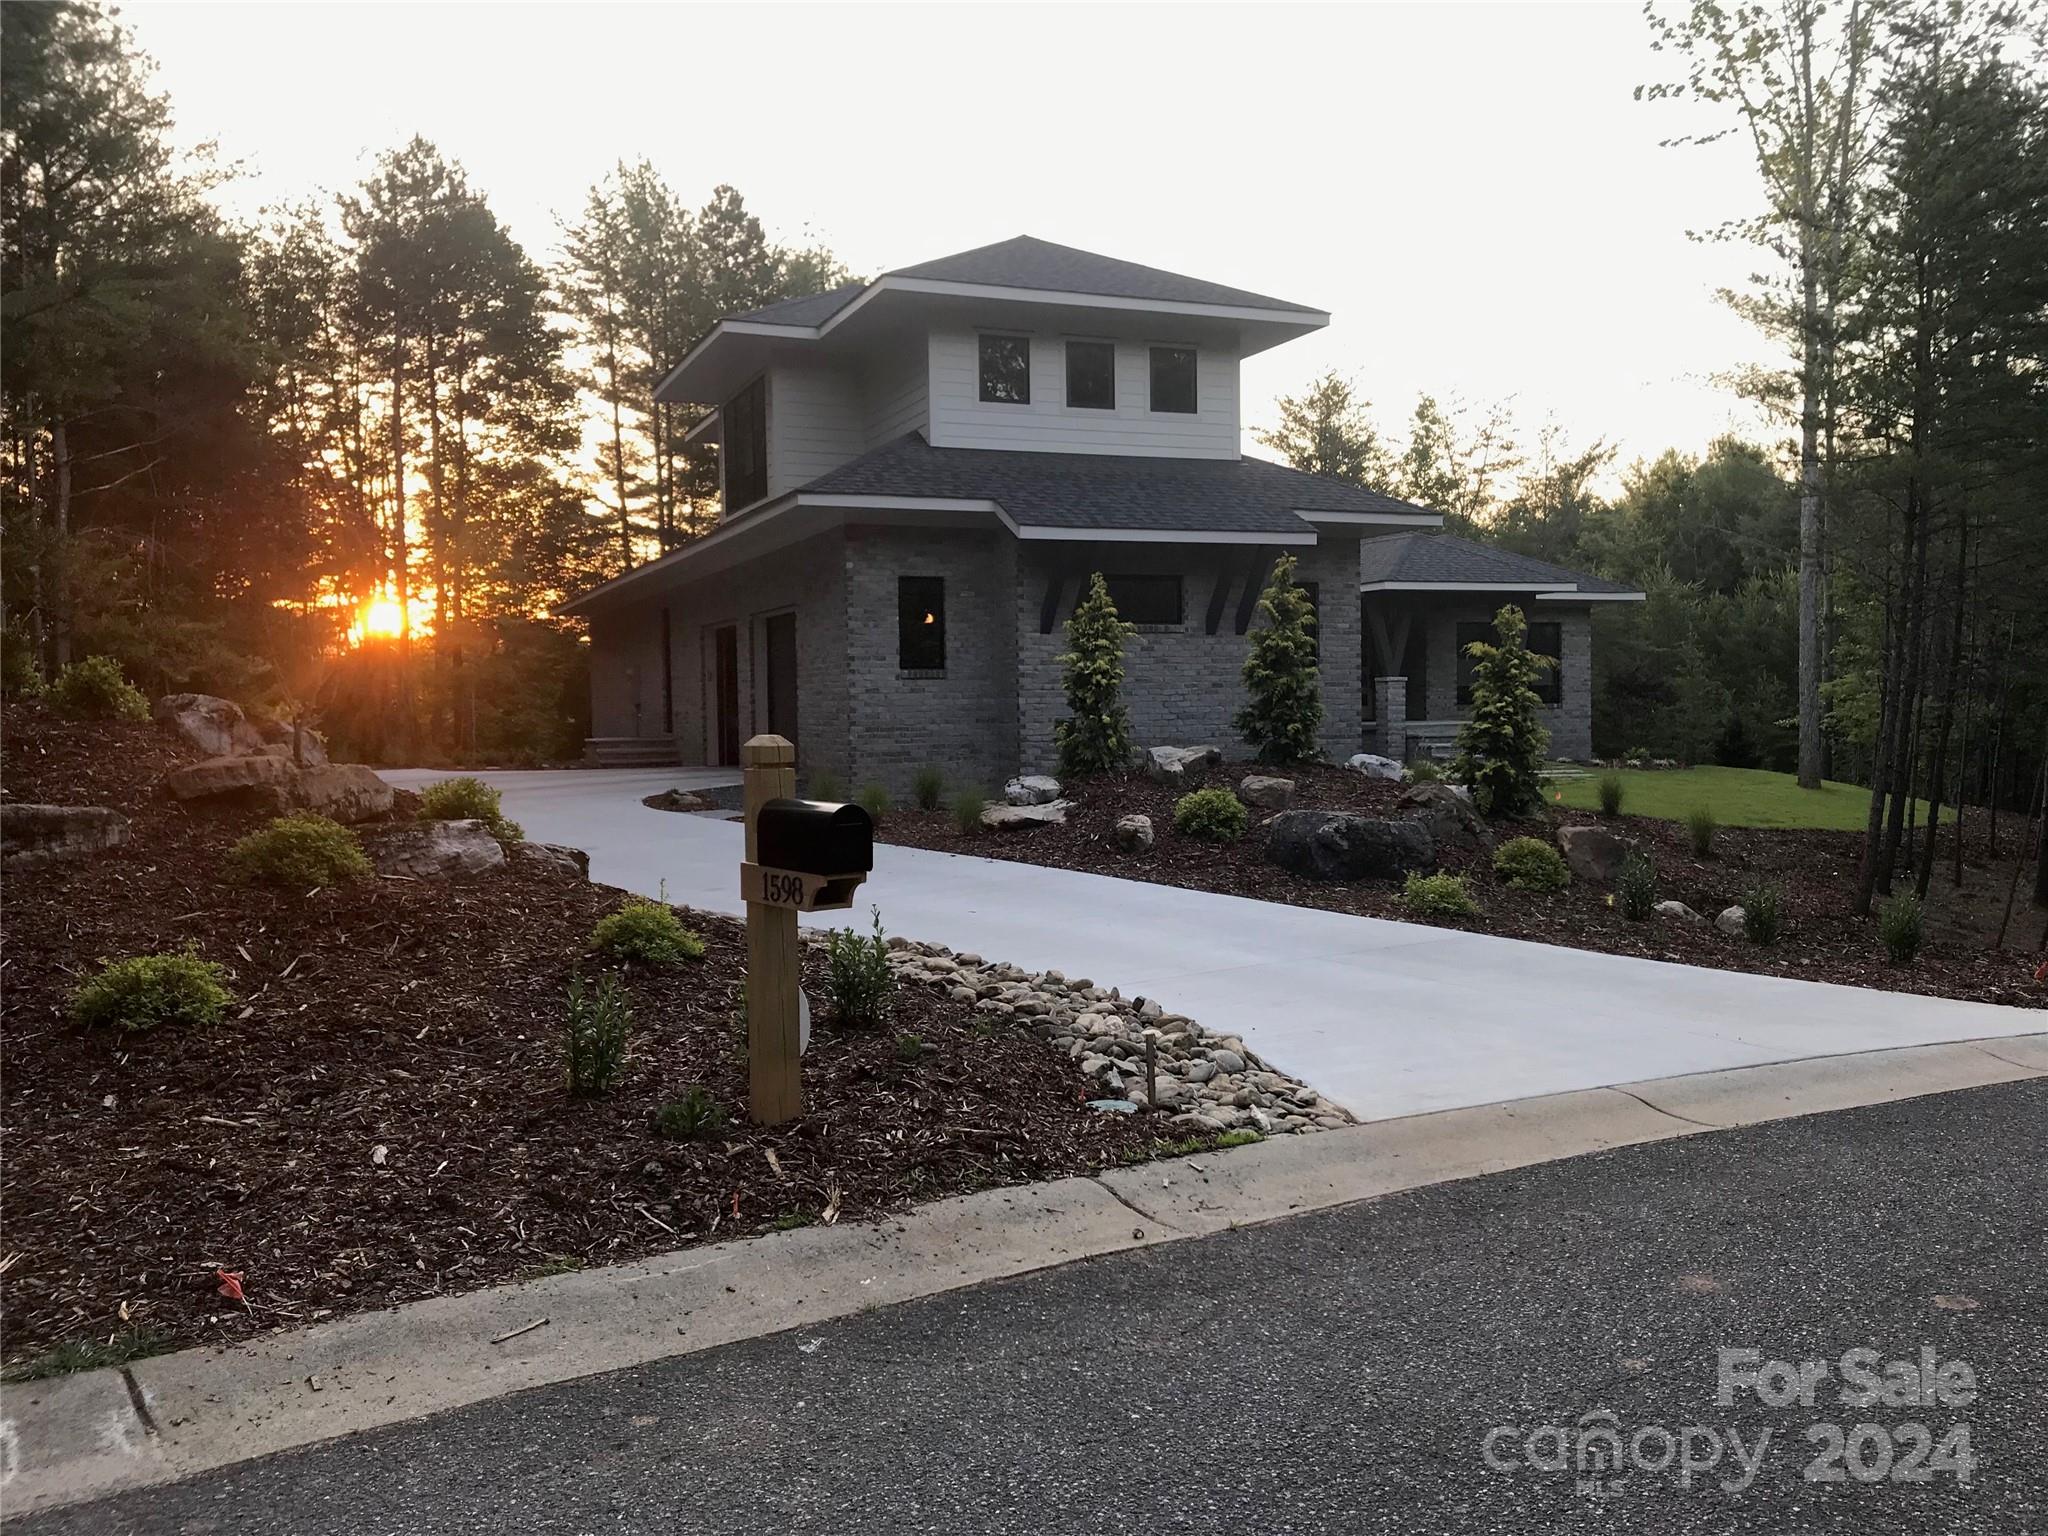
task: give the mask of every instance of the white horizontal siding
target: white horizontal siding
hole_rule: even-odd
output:
[[[865,447],[871,449],[914,431],[927,432],[929,415],[928,362],[923,347],[888,359],[878,359],[864,377],[866,417]]]
[[[930,338],[930,440],[934,446],[1174,457],[1234,459],[1239,456],[1238,358],[1233,353],[1206,346],[1198,348],[1196,413],[1187,414],[1151,412],[1149,341],[1116,341],[1116,404],[1113,410],[1074,409],[1066,406],[1065,335],[1039,334],[1032,337],[1031,402],[1027,405],[988,404],[979,400],[978,334],[971,330],[934,330]],[[1168,345],[1174,338],[1162,334],[1156,341]]]
[[[863,394],[850,371],[819,366],[776,366],[769,371],[768,438],[768,494],[772,497],[801,486],[858,456],[865,449]]]

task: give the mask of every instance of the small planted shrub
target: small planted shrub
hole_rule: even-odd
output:
[[[1497,612],[1493,625],[1499,643],[1473,642],[1463,648],[1474,662],[1470,716],[1459,728],[1454,778],[1472,788],[1476,806],[1483,815],[1499,818],[1522,816],[1542,806],[1541,766],[1551,737],[1541,722],[1542,701],[1534,685],[1554,662],[1527,649],[1527,624],[1520,607],[1508,603]]]
[[[809,775],[807,793],[809,798],[820,801],[842,801],[846,795],[844,781],[832,771],[821,769]]]
[[[905,1032],[898,1035],[895,1041],[895,1053],[898,1060],[905,1062],[914,1062],[922,1057],[926,1049],[925,1043],[918,1034]]]
[[[1718,820],[1710,808],[1702,806],[1694,809],[1686,815],[1685,822],[1691,846],[1695,855],[1702,859],[1712,857],[1714,836],[1718,829]]]
[[[1653,862],[1642,854],[1631,852],[1624,857],[1616,877],[1613,903],[1626,919],[1633,921],[1646,921],[1658,901],[1657,871]]]
[[[420,793],[420,815],[429,820],[476,820],[484,822],[493,836],[504,843],[523,839],[523,829],[502,814],[500,790],[472,776],[459,776],[425,786]]]
[[[1128,710],[1120,697],[1124,678],[1124,644],[1136,628],[1119,617],[1102,573],[1095,572],[1065,629],[1069,649],[1059,657],[1068,718],[1055,724],[1058,771],[1062,778],[1119,770],[1127,765],[1133,750]]]
[[[1744,930],[1750,940],[1759,945],[1770,945],[1781,935],[1783,924],[1783,889],[1774,883],[1760,881],[1746,891],[1742,900]]]
[[[929,812],[938,809],[942,801],[945,782],[943,772],[935,766],[926,766],[919,769],[913,778],[912,795],[913,801],[919,810]]]
[[[1320,758],[1319,734],[1324,716],[1315,630],[1316,614],[1306,591],[1294,581],[1295,557],[1286,554],[1275,562],[1269,581],[1258,601],[1258,614],[1266,623],[1253,632],[1241,673],[1249,702],[1233,717],[1235,727],[1263,764],[1287,766]]]
[[[1440,782],[1443,778],[1443,770],[1440,764],[1433,759],[1427,758],[1419,758],[1407,763],[1405,770],[1405,779],[1412,784]]]
[[[1464,919],[1478,916],[1481,910],[1462,877],[1451,873],[1425,874],[1413,872],[1408,875],[1400,897],[1403,907],[1412,915],[1423,918]]]
[[[587,989],[579,975],[568,983],[565,1046],[567,1086],[571,1097],[599,1096],[609,1091],[623,1071],[633,1014],[624,989],[615,976],[601,977],[594,988]]]
[[[703,958],[703,939],[683,925],[673,908],[664,904],[631,897],[618,911],[605,916],[593,928],[589,948],[606,958],[662,968]]]
[[[1246,832],[1249,822],[1248,811],[1231,790],[1221,787],[1211,787],[1194,791],[1181,797],[1175,804],[1174,823],[1176,831],[1199,840],[1219,844],[1234,841]]]
[[[95,655],[63,667],[48,689],[49,701],[65,713],[83,718],[141,721],[149,719],[149,707],[144,695],[127,681],[116,659],[103,655]]]
[[[1625,800],[1625,785],[1620,773],[1610,771],[1602,774],[1597,783],[1597,793],[1601,814],[1610,817],[1619,816]]]
[[[229,865],[238,878],[252,882],[272,884],[303,891],[337,885],[370,875],[372,866],[353,830],[328,818],[307,812],[275,819],[237,842],[229,852]]]
[[[1916,895],[1909,891],[1901,893],[1885,904],[1880,913],[1879,926],[1882,941],[1892,964],[1902,967],[1911,965],[1922,945],[1924,924],[1922,906]]]
[[[1559,850],[1541,839],[1525,836],[1513,839],[1501,845],[1494,855],[1493,864],[1495,871],[1511,889],[1545,892],[1563,889],[1570,881],[1569,871]]]
[[[956,831],[963,836],[979,831],[981,817],[986,806],[986,798],[979,790],[967,789],[956,793],[952,802],[951,809]]]
[[[208,1026],[219,1022],[234,998],[225,985],[225,969],[188,949],[180,952],[132,957],[105,964],[99,973],[78,987],[70,997],[70,1016],[85,1027],[110,1025],[125,1032],[137,1032],[163,1025]]]
[[[722,1133],[730,1121],[724,1106],[700,1085],[691,1085],[682,1098],[668,1102],[657,1109],[653,1117],[653,1132],[660,1138],[674,1140],[691,1140],[707,1138]]]
[[[879,783],[868,783],[857,792],[856,801],[867,813],[878,827],[883,821],[891,808],[891,802],[886,788]]]
[[[828,936],[826,996],[839,1023],[851,1027],[874,1028],[886,1021],[892,1009],[895,977],[889,962],[887,942],[877,907],[873,909],[872,935],[863,938],[848,927]]]

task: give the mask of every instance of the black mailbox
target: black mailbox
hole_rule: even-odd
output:
[[[859,805],[778,797],[763,803],[757,815],[756,864],[764,868],[816,875],[866,874],[873,869],[873,822],[868,812]]]

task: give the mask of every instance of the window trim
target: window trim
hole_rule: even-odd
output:
[[[1065,378],[1065,393],[1064,406],[1065,410],[1115,414],[1118,407],[1118,357],[1117,344],[1114,339],[1093,337],[1064,337],[1062,341]],[[1073,386],[1073,350],[1076,346],[1108,348],[1109,358],[1109,398],[1106,404],[1075,403]]]
[[[1147,344],[1148,370],[1148,410],[1150,414],[1166,414],[1180,416],[1200,416],[1200,347],[1191,343],[1158,342]],[[1192,362],[1191,401],[1189,408],[1184,411],[1161,407],[1158,401],[1158,356],[1163,352],[1183,352],[1189,354]]]
[[[898,676],[902,678],[944,678],[947,670],[947,623],[945,581],[943,576],[924,573],[905,572],[897,575]],[[906,663],[905,638],[912,632],[905,624],[905,600],[907,589],[913,583],[928,583],[936,588],[936,602],[921,601],[913,606],[926,608],[936,615],[937,666],[913,666]]]
[[[1170,622],[1133,620],[1126,615],[1121,605],[1118,606],[1118,616],[1134,626],[1138,633],[1182,633],[1187,629],[1187,579],[1181,572],[1125,572],[1103,573],[1105,584],[1112,587],[1118,582],[1173,582],[1177,600],[1178,618]]]
[[[1028,408],[1033,404],[1032,377],[1034,362],[1033,337],[1031,333],[993,330],[976,330],[976,342],[977,404],[1013,408]],[[1024,349],[1023,397],[1020,401],[991,399],[986,393],[986,376],[983,370],[982,347],[985,342],[994,340],[1022,342]]]

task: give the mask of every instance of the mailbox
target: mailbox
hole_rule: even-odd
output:
[[[820,876],[843,876],[869,873],[873,867],[873,822],[868,812],[858,805],[777,797],[762,804],[757,815],[755,863],[764,868]]]

